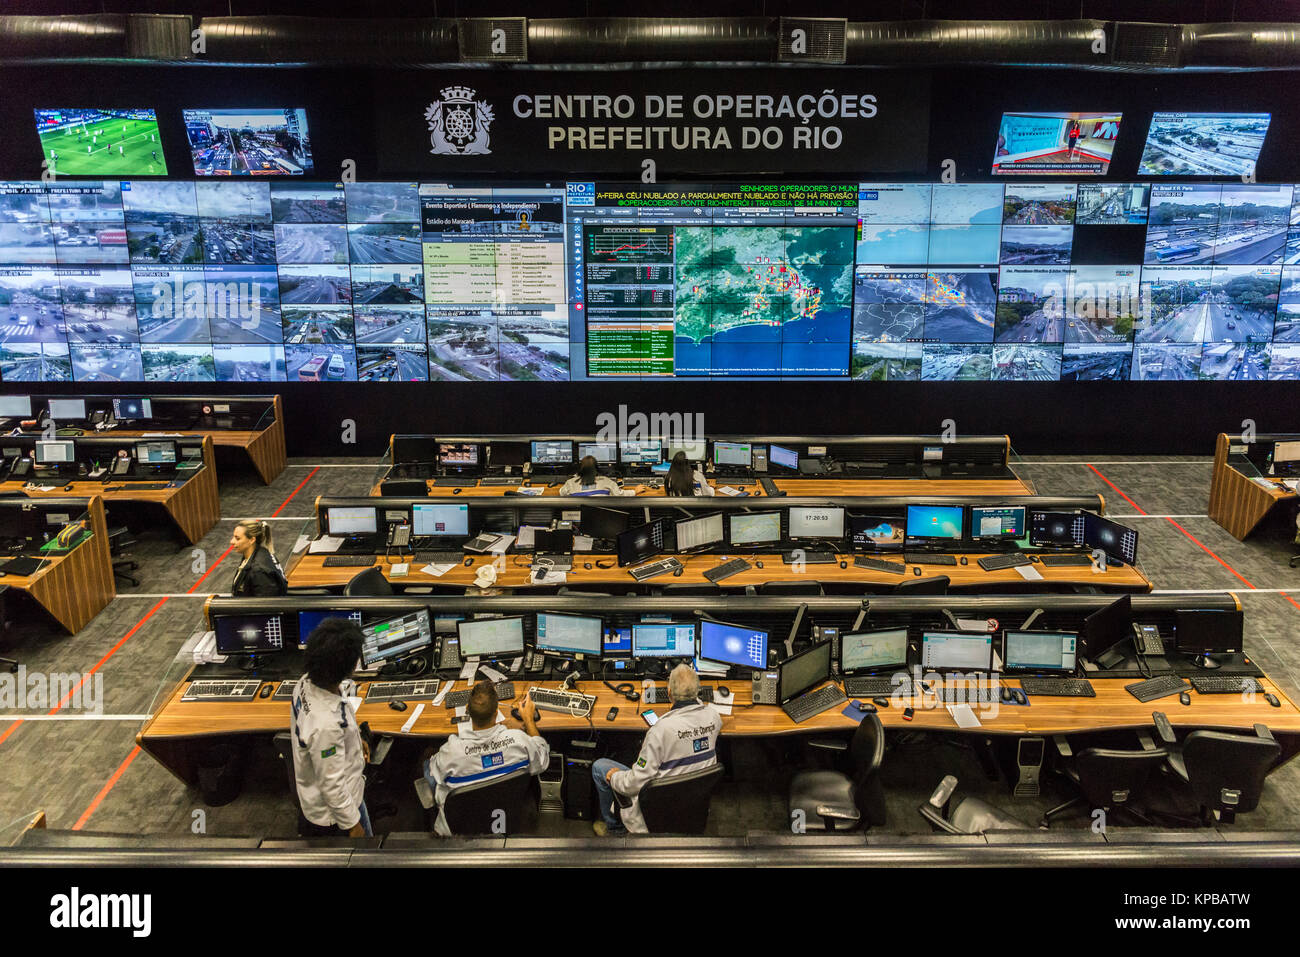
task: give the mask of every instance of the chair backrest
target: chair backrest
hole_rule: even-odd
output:
[[[372,566],[354,576],[345,587],[344,594],[348,596],[390,596],[394,594],[394,590],[384,575],[382,569],[376,566]]]
[[[293,748],[291,732],[280,732],[274,735],[273,743],[285,767],[290,791],[296,807],[299,807],[296,777],[292,748]]]
[[[400,497],[420,497],[429,495],[427,483],[422,479],[392,479],[381,482],[380,490],[382,495]]]
[[[1199,730],[1189,734],[1183,743],[1182,754],[1192,792],[1203,808],[1247,813],[1258,805],[1265,777],[1280,755],[1281,747],[1276,739]]]
[[[853,777],[858,783],[878,771],[883,760],[885,745],[885,731],[877,713],[868,713],[859,724],[850,742],[849,749],[853,764]]]
[[[722,592],[719,585],[708,583],[706,584],[668,584],[663,587],[663,595],[668,596],[676,595],[687,596],[719,596]]]
[[[528,767],[522,767],[507,774],[451,789],[442,809],[449,828],[455,835],[509,833],[520,819],[531,776]],[[498,815],[498,811],[504,812],[504,820]]]
[[[725,771],[720,763],[706,768],[681,775],[657,778],[645,786],[639,794],[639,806],[648,830],[652,833],[659,832],[692,834],[703,833],[707,825],[711,793]]]
[[[821,583],[817,581],[770,581],[759,584],[758,593],[763,595],[823,596],[824,592]]]
[[[1088,748],[1079,752],[1074,759],[1074,767],[1079,779],[1079,784],[1090,808],[1105,808],[1125,805],[1144,788],[1151,774],[1162,765],[1166,757],[1165,749],[1143,750]]]
[[[950,583],[950,577],[942,575],[928,577],[914,578],[898,583],[894,590],[894,594],[927,595],[941,595],[946,594]]]

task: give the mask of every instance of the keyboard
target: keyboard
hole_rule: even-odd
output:
[[[149,490],[161,490],[171,487],[170,483],[133,483],[125,488],[130,491]]]
[[[672,700],[666,687],[654,686],[646,691],[642,700],[649,704],[670,704]],[[700,700],[711,703],[713,699],[713,686],[701,685],[699,696]]]
[[[1161,675],[1152,678],[1126,685],[1125,689],[1141,702],[1146,702],[1192,690],[1192,686],[1176,675]]]
[[[1206,677],[1196,676],[1189,679],[1194,689],[1200,694],[1262,693],[1263,689],[1253,677],[1241,676],[1210,676]]]
[[[298,683],[298,679],[290,679],[281,681],[272,696],[272,701],[285,701],[292,700]]]
[[[958,564],[955,556],[946,554],[924,553],[905,553],[904,558],[907,563],[922,565],[938,565],[953,566]]]
[[[444,700],[444,707],[449,708],[462,707],[468,705],[472,688],[449,693]],[[514,699],[516,695],[514,683],[507,681],[497,682],[495,688],[499,700],[506,701]]]
[[[481,486],[517,486],[523,481],[523,477],[486,477],[479,480],[478,484]]]
[[[809,719],[848,700],[843,691],[836,684],[828,684],[817,690],[794,699],[783,706],[783,711],[797,724]]]
[[[964,686],[946,687],[938,690],[937,694],[943,704],[953,704],[988,705],[1000,700],[1000,689],[986,685],[977,685],[969,684]]]
[[[1026,695],[1035,696],[1068,697],[1095,697],[1095,691],[1089,680],[1073,678],[1030,677],[1020,678],[1020,686]]]
[[[639,582],[661,575],[670,573],[677,569],[682,567],[679,561],[670,558],[658,560],[653,562],[628,569],[630,575]]]
[[[763,490],[765,495],[769,497],[782,497],[787,494],[777,486],[773,480],[762,476],[758,481]]]
[[[883,676],[850,676],[845,679],[845,690],[848,696],[859,698],[890,697],[897,691],[901,694],[910,696],[914,693],[910,676],[896,685],[891,675]]]
[[[858,555],[854,559],[854,565],[882,572],[899,575],[904,575],[907,567],[902,563],[888,561],[867,556]]]
[[[1041,564],[1048,567],[1079,566],[1089,566],[1093,563],[1091,556],[1083,554],[1042,554],[1038,556]]]
[[[434,564],[459,564],[465,557],[464,553],[458,549],[451,551],[416,551],[414,557],[415,563]]]
[[[1011,568],[1031,564],[1030,558],[1017,552],[1003,555],[985,556],[978,559],[979,566],[985,570],[990,571]]]
[[[711,582],[715,583],[747,570],[752,567],[745,559],[735,558],[704,572],[704,577]]]
[[[440,682],[436,679],[423,679],[419,680],[393,681],[373,681],[368,685],[365,697],[366,702],[384,702],[396,700],[431,700],[436,697]]]
[[[335,555],[324,558],[324,567],[369,567],[375,565],[375,559],[373,555],[365,556],[344,556]]]
[[[782,558],[784,564],[793,564],[799,561],[809,564],[836,564],[838,560],[834,552],[818,550],[802,550],[799,555],[792,551],[783,553]]]
[[[573,692],[544,689],[534,686],[529,689],[528,694],[537,709],[585,717],[590,714],[596,700],[595,696]]]
[[[472,478],[446,477],[438,477],[431,480],[432,484],[439,487],[474,487],[476,484],[476,479]]]
[[[192,680],[182,697],[181,701],[242,701],[255,699],[262,683],[259,679],[220,680]]]

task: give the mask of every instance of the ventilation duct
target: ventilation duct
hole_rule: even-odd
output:
[[[335,63],[366,63],[395,66],[456,62],[459,58],[454,21],[443,19],[332,19],[270,16],[250,17],[204,18],[201,22],[206,48],[203,60],[211,62],[265,64],[288,63],[330,64]]]
[[[530,20],[528,35],[529,61],[535,63],[682,62],[692,63],[773,62],[777,59],[776,21],[768,18],[581,18],[568,19]]]

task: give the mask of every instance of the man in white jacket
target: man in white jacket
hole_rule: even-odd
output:
[[[673,705],[647,732],[635,766],[631,768],[609,759],[599,759],[593,765],[592,771],[602,819],[592,823],[595,833],[602,836],[624,832],[644,833],[648,830],[639,806],[639,793],[651,780],[688,774],[717,764],[717,742],[722,726],[722,715],[716,708],[699,700],[700,678],[689,664],[678,664],[669,675],[668,686]],[[630,806],[621,808],[621,822],[616,806],[616,794],[632,800]]]
[[[301,814],[299,833],[305,837],[345,833],[354,838],[373,834],[364,801],[366,751],[353,710],[344,699],[355,691],[349,677],[361,656],[362,634],[358,624],[346,619],[330,618],[322,622],[308,637],[306,655],[307,674],[298,681],[293,697],[291,727],[295,776]]]

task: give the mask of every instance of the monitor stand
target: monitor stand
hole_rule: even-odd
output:
[[[1194,665],[1198,668],[1206,670],[1215,670],[1220,668],[1222,665],[1207,654],[1201,654],[1196,656],[1192,660]]]

